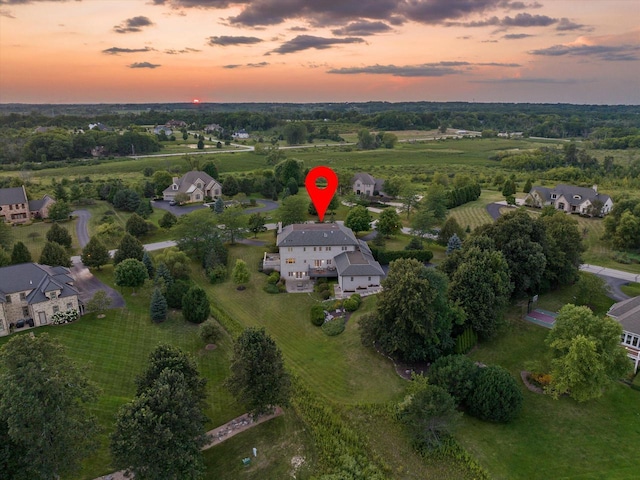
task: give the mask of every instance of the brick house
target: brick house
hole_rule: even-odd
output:
[[[47,218],[49,208],[56,201],[47,195],[44,195],[42,199],[29,201],[24,186],[19,187],[7,188],[0,188],[0,221],[17,224],[22,223],[27,223],[33,219],[38,218]]]
[[[58,312],[72,310],[80,311],[79,293],[73,285],[74,282],[67,267],[52,267],[35,263],[24,263],[0,268],[0,336],[9,335],[11,325],[17,328],[21,328],[25,326],[39,326],[49,324],[53,315]]]

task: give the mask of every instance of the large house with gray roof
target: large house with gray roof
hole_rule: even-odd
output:
[[[47,195],[44,195],[42,199],[29,201],[24,186],[19,187],[7,188],[0,188],[0,220],[10,224],[27,223],[36,218],[48,218],[49,207],[56,201]]]
[[[607,314],[621,324],[623,331],[621,338],[621,344],[627,351],[628,356],[634,363],[634,371],[637,371],[640,364],[640,295],[617,303],[611,306]]]
[[[609,195],[598,193],[596,184],[591,188],[560,184],[553,188],[537,186],[532,187],[524,200],[524,205],[540,208],[549,205],[553,205],[556,209],[571,213],[594,216],[603,216],[610,212],[613,207],[613,202]]]
[[[79,293],[73,285],[74,281],[68,268],[59,266],[55,267],[33,263],[24,263],[0,268],[0,336],[8,335],[14,329],[18,329],[30,326],[39,326],[49,324],[53,315],[59,311],[80,310]]]
[[[180,178],[174,177],[172,184],[163,191],[163,199],[169,201],[174,200],[177,194],[182,193],[186,194],[189,200],[185,203],[203,202],[208,198],[213,199],[222,195],[222,185],[205,172],[201,171],[190,171]]]
[[[383,187],[384,189],[384,180],[382,179],[375,178],[371,175],[367,173],[357,173],[352,180],[352,187],[353,191],[356,195],[375,196],[381,195],[384,196]]]
[[[338,278],[338,290],[345,292],[355,292],[380,288],[380,281],[385,275],[379,263],[374,259],[366,242],[357,239],[352,230],[339,223],[319,223],[317,224],[293,224],[280,229],[276,244],[279,249],[279,254],[266,253],[263,262],[263,268],[277,270],[287,283],[287,291],[306,291],[317,278]]]

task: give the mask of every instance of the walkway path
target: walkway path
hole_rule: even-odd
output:
[[[228,439],[253,427],[284,414],[283,410],[278,406],[273,414],[260,417],[255,421],[247,414],[242,415],[232,420],[221,426],[207,432],[206,434],[209,439],[208,443],[201,450],[206,450],[223,442]],[[114,473],[96,478],[95,480],[128,480],[134,477],[124,477],[124,471],[119,471]],[[248,451],[246,455],[251,455]]]

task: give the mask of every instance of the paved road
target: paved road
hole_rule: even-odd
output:
[[[626,282],[640,282],[640,274],[636,274],[614,269],[606,268],[601,266],[586,264],[584,264],[579,267],[583,271],[596,274],[603,277],[608,277],[625,281]]]
[[[209,207],[202,204],[186,206],[170,206],[168,201],[162,200],[156,200],[151,202],[152,206],[172,213],[177,216],[185,215],[194,211]],[[279,203],[272,200],[262,199],[258,199],[257,202],[263,205],[261,206],[248,208],[243,212],[248,213],[265,212],[274,210],[278,208]]]
[[[76,224],[76,232],[80,248],[84,248],[89,241],[88,225],[88,221],[91,216],[90,212],[86,210],[76,210],[71,213],[76,216],[78,220]]]

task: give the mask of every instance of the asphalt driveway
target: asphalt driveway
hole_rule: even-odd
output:
[[[161,200],[151,201],[152,207],[168,211],[177,216],[184,215],[200,209],[209,208],[202,204],[182,206],[173,206],[169,205],[169,201]],[[277,209],[279,205],[276,201],[264,199],[258,199],[257,202],[263,206],[248,208],[243,211],[250,214],[253,213],[271,211]]]

